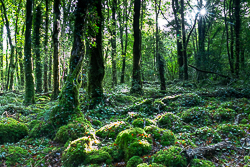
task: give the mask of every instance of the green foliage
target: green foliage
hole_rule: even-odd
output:
[[[24,161],[22,161],[23,159],[28,157],[28,152],[27,150],[17,146],[11,146],[3,145],[0,149],[0,158],[6,158],[6,165],[9,166],[13,166],[21,163]]]
[[[130,125],[127,123],[123,121],[116,121],[118,122],[114,122],[104,126],[99,129],[96,133],[97,136],[102,138],[106,138],[106,137],[110,138],[115,139],[118,134],[119,133],[124,130],[130,128]]]
[[[236,115],[236,112],[234,110],[227,108],[223,108],[219,107],[218,109],[212,110],[213,111],[211,112],[216,111],[212,114],[214,119],[221,121],[226,121],[233,120]]]
[[[0,144],[2,144],[8,142],[10,143],[19,141],[21,139],[27,135],[28,135],[28,128],[25,124],[15,120],[16,119],[10,118],[2,118],[0,121]]]
[[[192,159],[191,163],[191,167],[215,167],[215,164],[214,166],[213,162],[207,160],[193,159]]]
[[[127,160],[133,156],[141,156],[147,154],[151,151],[152,147],[150,143],[152,143],[152,141],[144,130],[140,128],[131,128],[133,129],[128,129],[123,131],[119,133],[115,141],[119,148],[123,150],[125,155],[125,160]]]
[[[201,127],[203,128],[196,129],[194,133],[192,133],[192,136],[195,136],[195,138],[193,138],[193,140],[195,143],[204,144],[217,143],[221,141],[221,138],[219,134],[214,129],[207,127]]]
[[[125,167],[138,167],[136,166],[143,162],[143,160],[138,156],[133,156],[132,159],[131,157],[127,163],[127,166]]]
[[[153,139],[154,137],[154,141],[158,141],[162,146],[166,146],[173,145],[175,143],[176,137],[173,132],[169,130],[165,130],[153,125],[149,126],[146,126],[144,129],[146,133],[152,136]]]
[[[91,123],[93,124],[91,125],[97,126],[101,126],[102,124],[102,122],[98,120],[94,119],[93,119]]]
[[[162,164],[166,166],[182,167],[186,167],[187,165],[187,161],[185,157],[180,154],[180,152],[183,150],[179,147],[175,146],[172,146],[168,148],[163,150],[158,151],[157,153],[152,156],[152,157],[154,160],[154,162]]]
[[[75,120],[66,125],[60,127],[56,134],[55,138],[53,139],[56,141],[64,144],[65,143],[68,141],[71,141],[83,136],[91,136],[91,138],[95,138],[94,130],[91,126],[90,122],[84,119],[81,119],[79,118]]]
[[[174,107],[175,106],[180,106],[191,107],[199,105],[202,101],[201,97],[194,93],[185,93],[187,94],[182,94],[170,96],[167,96],[162,99],[162,102],[166,104]]]
[[[48,138],[54,137],[54,133],[52,133],[56,131],[55,130],[51,122],[49,122],[39,121],[33,128],[30,132],[29,135],[29,137],[36,138],[43,137],[41,136],[50,137]]]
[[[158,125],[161,127],[166,128],[178,133],[179,132],[183,132],[187,130],[188,129],[189,131],[189,127],[184,125],[182,124],[184,123],[182,123],[180,118],[174,114],[170,112],[167,112],[161,115],[159,115],[154,119],[156,120]]]
[[[147,118],[146,119],[140,118],[135,119],[132,123],[132,125],[135,127],[144,128],[146,126],[152,125],[156,125],[156,123],[154,121]]]
[[[248,120],[244,118],[244,119],[241,120],[240,123],[245,124],[247,124],[249,121]]]
[[[246,133],[243,129],[243,128],[238,125],[224,124],[217,126],[217,132],[222,135],[220,136],[224,139],[232,141],[237,144],[240,144],[239,141],[242,137],[243,138],[246,134]]]
[[[102,147],[101,150],[103,150],[109,153],[115,162],[117,162],[121,161],[124,157],[124,151],[118,148],[117,144],[113,144],[111,145]]]
[[[154,163],[153,163],[149,165],[145,163],[143,163],[136,166],[139,167],[163,167],[165,166],[160,164]]]
[[[195,107],[188,109],[184,111],[181,115],[182,120],[187,123],[189,123],[196,126],[200,127],[204,126],[209,125],[212,123],[211,116],[209,112],[206,108],[202,107]]]

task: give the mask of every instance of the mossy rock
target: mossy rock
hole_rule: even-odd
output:
[[[139,118],[135,119],[132,123],[132,125],[135,127],[144,128],[146,126],[152,125],[156,125],[155,121],[151,120],[147,118],[143,119],[144,118]]]
[[[152,98],[146,98],[148,99],[144,99],[143,101],[136,103],[135,104],[131,106],[126,109],[127,111],[140,112],[149,113],[153,113],[157,110],[156,109],[153,105],[154,99]]]
[[[95,138],[95,131],[91,126],[90,122],[84,119],[83,120],[79,118],[75,120],[66,125],[60,127],[55,136],[54,140],[60,143],[61,143],[65,144],[67,141],[71,141],[81,137],[84,136],[90,136],[91,138]]]
[[[201,127],[203,128],[196,129],[194,133],[190,134],[193,136],[196,136],[193,139],[194,143],[205,144],[217,143],[221,141],[221,138],[219,134],[214,129],[207,127]]]
[[[117,144],[114,143],[112,144],[111,145],[102,147],[101,150],[103,150],[109,153],[113,159],[113,161],[118,162],[122,161],[122,160],[124,157],[124,151],[118,148]]]
[[[136,119],[140,118],[144,118],[146,115],[144,113],[140,112],[128,112],[128,117],[124,120],[127,122],[131,123]]]
[[[6,165],[9,166],[19,166],[23,165],[22,162],[24,161],[22,160],[28,157],[28,150],[18,146],[10,146],[2,145],[0,149],[0,158],[2,158],[6,159]]]
[[[210,161],[206,160],[196,159],[192,159],[191,163],[191,167],[215,167],[214,163]]]
[[[95,140],[90,137],[88,137],[84,136],[84,137],[78,139],[71,142],[70,143],[66,150],[63,152],[62,157],[62,164],[66,167],[79,166],[77,165],[85,164],[88,157],[88,153],[89,153],[94,150],[95,150],[92,146]]]
[[[230,101],[225,102],[220,105],[220,107],[224,108],[228,108],[233,110],[237,112],[238,113],[250,113],[250,100],[249,100],[245,98],[240,98],[238,99],[237,99]]]
[[[214,119],[221,122],[224,121],[231,121],[235,118],[236,114],[237,113],[233,110],[229,108],[224,108],[218,107],[220,108],[211,111],[212,115]]]
[[[56,128],[55,130],[51,122],[49,120],[48,122],[42,121],[38,121],[37,124],[35,124],[31,131],[30,130],[29,137],[34,138],[44,137],[53,138],[55,134]]]
[[[98,126],[102,126],[102,122],[100,120],[94,119],[93,119],[91,123],[93,124],[91,125]]]
[[[183,150],[179,147],[175,146],[171,146],[171,147],[166,148],[168,149],[158,151],[157,153],[152,156],[152,157],[154,160],[154,162],[159,163],[166,166],[181,167],[186,167],[187,165],[187,159],[182,155],[179,153]]]
[[[129,160],[132,156],[140,156],[148,154],[152,149],[152,144],[151,146],[152,140],[144,130],[140,128],[131,128],[133,129],[128,129],[123,131],[119,133],[115,141],[116,144],[118,145],[119,149],[123,150],[125,155],[125,160]]]
[[[200,127],[204,126],[209,125],[212,123],[211,115],[207,109],[203,107],[194,107],[189,109],[188,109],[184,111],[181,115],[182,120],[187,123],[190,123],[192,125],[196,125],[194,126]]]
[[[162,102],[166,104],[174,107],[179,106],[191,107],[199,105],[202,101],[201,97],[198,95],[194,93],[188,93],[186,94],[182,94],[170,96],[167,96],[162,99]]]
[[[136,166],[140,164],[143,163],[143,160],[138,156],[133,156],[132,159],[131,157],[127,163],[127,166],[125,167],[138,167]]]
[[[123,121],[116,121],[118,122],[114,122],[104,126],[99,129],[96,133],[97,136],[102,138],[106,138],[106,137],[110,138],[115,139],[118,134],[122,131],[126,129],[130,128],[130,125],[127,123]]]
[[[232,141],[237,144],[240,144],[240,139],[244,137],[246,134],[246,133],[243,128],[238,125],[224,124],[217,126],[217,131],[221,136],[224,140],[225,139]]]
[[[25,124],[15,120],[16,119],[10,118],[2,118],[0,121],[0,144],[7,143],[17,142],[21,139],[28,135],[28,128]]]
[[[110,164],[111,164],[112,160],[112,159],[111,155],[107,152],[103,150],[93,150],[87,154],[87,157],[84,163],[89,164],[94,164],[92,163],[99,164],[103,163]]]
[[[149,165],[145,163],[143,163],[136,166],[139,167],[165,167],[165,166],[161,164],[153,163]]]
[[[161,115],[159,115],[154,119],[160,127],[164,128],[169,129],[176,133],[183,132],[185,131],[183,123],[182,123],[180,118],[174,114],[170,112],[167,112]],[[188,128],[187,126],[186,128]]]
[[[147,134],[151,135],[154,140],[159,142],[162,146],[166,146],[173,145],[175,143],[176,137],[174,133],[170,130],[165,130],[153,125],[149,126],[146,126],[144,129]]]

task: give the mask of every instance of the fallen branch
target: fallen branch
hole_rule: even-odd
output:
[[[208,155],[215,152],[216,151],[227,149],[230,149],[228,148],[238,151],[237,148],[236,148],[229,143],[224,141],[222,142],[220,142],[216,144],[202,147],[195,148],[193,149],[189,148],[185,150],[182,151],[186,154],[187,158],[192,159],[195,157],[202,157],[206,155]]]
[[[198,68],[191,65],[187,65],[189,66],[200,72],[207,73],[215,74],[224,78],[231,79],[233,79],[231,77],[223,75],[224,74],[220,74],[216,72],[208,71],[203,70],[199,69]]]

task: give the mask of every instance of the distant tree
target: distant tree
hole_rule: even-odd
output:
[[[142,89],[141,70],[140,64],[141,54],[141,49],[140,45],[141,41],[141,33],[139,24],[140,16],[141,1],[139,0],[135,0],[134,3],[134,13],[133,26],[134,36],[133,55],[133,69],[132,82],[132,86],[130,92],[133,93],[137,94],[141,94],[143,93]]]
[[[32,0],[27,0],[26,5],[26,21],[25,40],[24,52],[25,66],[25,80],[26,78],[25,87],[25,97],[24,102],[26,105],[33,104],[35,103],[35,99],[34,84],[33,72],[32,68],[31,55],[31,36],[32,18]]]
[[[3,89],[4,78],[3,67],[3,37],[2,39],[3,33],[3,26],[4,28],[3,24],[0,23],[0,72],[1,80],[0,78],[1,83],[0,85],[0,89]],[[0,19],[2,22],[1,18]]]
[[[234,0],[235,8],[234,13],[235,11],[235,38],[236,36],[235,45],[235,52],[236,58],[235,67],[236,77],[239,78],[240,64],[240,51],[241,47],[240,42],[240,30],[241,26],[240,13],[241,10],[239,9],[241,8],[240,3],[242,1],[238,0]]]
[[[49,3],[48,1],[50,0],[45,0],[45,7],[46,7],[45,11],[46,9],[45,14],[45,33],[44,48],[45,46],[44,51],[45,51],[44,62],[44,69],[43,80],[43,84],[44,92],[48,92],[48,74],[47,76],[48,72],[48,45],[47,47],[48,43],[48,30],[49,24],[48,9]]]
[[[59,25],[60,17],[60,10],[59,8],[60,4],[60,0],[54,0],[54,14],[53,31],[53,50],[54,48],[53,57],[53,92],[51,98],[53,100],[57,99],[60,91],[59,90],[59,81],[60,83],[59,76],[59,33],[60,29]]]
[[[40,35],[41,19],[41,7],[39,6],[37,6],[36,9],[35,17],[34,28],[35,45],[36,62],[36,91],[37,93],[41,93],[42,91],[42,65],[40,51]]]

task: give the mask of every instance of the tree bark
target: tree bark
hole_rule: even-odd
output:
[[[184,70],[184,80],[188,80],[188,72],[187,57],[187,53],[186,51],[187,47],[186,34],[185,25],[184,10],[184,0],[181,0],[181,12],[182,28],[182,43],[183,47],[182,54],[183,58]],[[195,20],[196,22],[196,19]]]
[[[94,6],[96,7],[97,17],[97,22],[96,26],[98,27],[98,33],[94,32],[95,36],[93,35],[92,34],[92,39],[96,39],[96,45],[91,47],[90,50],[90,54],[89,59],[90,57],[90,63],[88,77],[88,94],[90,98],[92,101],[91,108],[93,108],[99,103],[100,103],[103,97],[103,88],[102,83],[104,76],[105,70],[104,65],[104,61],[102,49],[103,49],[102,45],[103,27],[103,22],[102,5],[101,1],[94,1]]]
[[[48,10],[49,10],[48,8],[49,4],[48,0],[45,0],[46,9],[45,14],[45,35],[44,48],[45,46],[44,51],[45,51],[44,62],[44,68],[43,81],[44,79],[43,84],[45,94],[47,91],[48,93],[48,75],[47,77],[48,71],[48,45],[47,47],[48,43],[48,29],[49,25]]]
[[[4,77],[3,68],[3,38],[0,38],[0,73],[1,77],[0,82],[1,80],[0,89],[3,90]],[[0,24],[0,37],[4,36],[3,35],[3,26],[4,28],[3,24]]]
[[[25,64],[25,76],[26,80],[25,85],[25,97],[24,102],[26,105],[33,104],[35,103],[35,99],[34,84],[34,79],[32,73],[33,73],[32,69],[31,56],[31,36],[32,18],[32,0],[27,0],[26,5],[26,22],[25,39],[24,56]]]
[[[140,94],[144,93],[142,91],[141,70],[140,65],[141,54],[141,50],[140,46],[141,40],[141,33],[139,25],[140,14],[141,2],[140,0],[135,0],[134,3],[134,14],[133,25],[134,35],[133,54],[133,69],[132,82],[131,93]]]
[[[84,36],[83,38],[84,31],[84,27],[86,23],[87,6],[88,6],[90,0],[79,0],[77,4],[77,7],[75,15],[74,36],[73,48],[72,49],[69,66],[69,73],[67,77],[67,79],[63,87],[59,97],[59,105],[54,108],[51,113],[50,118],[55,126],[59,127],[66,124],[70,121],[75,117],[80,115],[79,100],[79,91],[80,83],[78,83],[78,79],[77,79],[82,68],[83,61],[84,59],[85,49]]]
[[[116,18],[115,18],[117,6],[117,0],[113,0],[112,7],[112,28],[111,32],[112,38],[111,37],[112,53],[112,77],[113,79],[112,84],[113,88],[116,84],[117,86],[117,77],[116,60]]]
[[[35,39],[35,46],[36,62],[36,91],[37,93],[41,93],[42,91],[42,71],[40,51],[40,35],[41,19],[41,7],[39,6],[38,5],[36,9],[34,29]]]
[[[51,100],[56,100],[58,97],[60,91],[59,90],[59,81],[60,83],[59,76],[59,37],[60,25],[60,10],[59,8],[60,4],[60,0],[55,0],[54,3],[54,15],[53,32],[53,50],[54,48],[53,57],[53,92],[51,98]]]
[[[236,46],[235,51],[236,58],[235,67],[236,77],[239,78],[240,64],[240,29],[241,25],[240,16],[240,0],[235,0],[235,28],[235,33],[236,39],[235,48]]]

